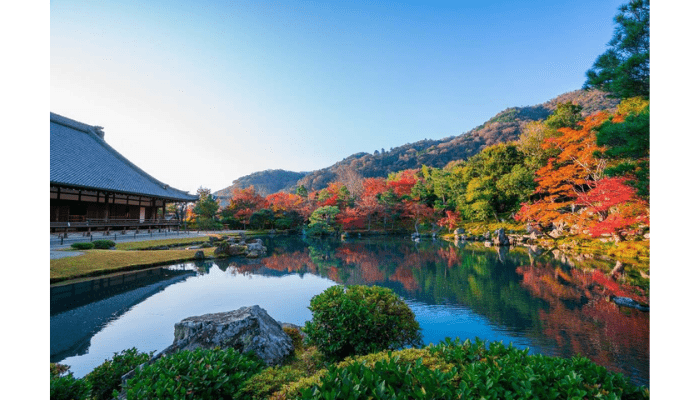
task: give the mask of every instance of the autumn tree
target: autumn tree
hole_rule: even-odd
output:
[[[274,214],[274,226],[278,229],[292,229],[302,225],[306,217],[307,199],[297,195],[283,192],[277,192],[266,197],[266,201]]]
[[[435,218],[435,213],[433,209],[424,204],[417,201],[413,201],[410,199],[404,199],[401,203],[401,217],[405,218],[412,222],[416,233],[419,233],[419,226],[423,223],[433,222]]]
[[[579,194],[575,204],[586,207],[579,219],[581,226],[588,229],[591,236],[596,237],[606,233],[611,234],[618,241],[624,239],[623,230],[637,224],[648,223],[648,204],[635,196],[635,189],[625,184],[625,177],[607,177],[595,182],[590,182],[591,190]]]
[[[400,198],[411,195],[411,190],[418,180],[416,175],[419,170],[412,169],[410,170],[404,170],[394,173],[390,174],[387,179],[387,183],[397,197]]]
[[[389,190],[385,179],[379,178],[368,178],[362,181],[363,190],[361,196],[356,202],[356,207],[360,216],[364,217],[368,232],[371,228],[372,220],[375,218],[383,218],[385,210],[384,205],[380,201],[382,194]]]
[[[230,203],[222,212],[224,219],[230,223],[238,223],[243,225],[244,230],[250,223],[250,219],[255,212],[259,210],[268,207],[265,200],[266,199],[256,193],[255,189],[252,185],[245,189],[235,188]]]
[[[451,231],[456,228],[461,221],[461,218],[458,212],[454,211],[447,210],[444,217],[438,220],[437,224],[442,227],[447,227],[448,230]]]
[[[558,154],[557,148],[543,146],[544,142],[549,139],[560,135],[557,129],[564,128],[579,129],[579,123],[584,120],[581,114],[582,107],[571,102],[557,104],[556,108],[550,116],[543,121],[532,121],[526,125],[517,143],[517,147],[525,156],[525,164],[533,173],[542,167],[546,165],[548,160]]]
[[[602,111],[585,119],[579,130],[568,128],[561,128],[559,132],[561,136],[548,139],[543,145],[546,149],[553,148],[558,151],[558,155],[548,161],[547,165],[537,171],[535,179],[537,186],[532,196],[532,202],[523,205],[515,218],[537,224],[543,229],[553,224],[558,227],[576,224],[574,210],[579,195],[591,190],[591,182],[595,182],[602,178],[606,162],[594,156],[606,150],[597,145],[594,129],[600,126],[610,116]]]
[[[638,96],[648,98],[650,93],[650,0],[633,0],[619,8],[619,12],[614,19],[616,26],[613,36],[608,44],[609,48],[597,58],[592,67],[586,73],[587,79],[583,87],[584,89],[595,88],[608,92],[619,98],[626,98]]]

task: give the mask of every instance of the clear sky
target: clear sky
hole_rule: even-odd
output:
[[[240,176],[266,169],[306,171],[327,167],[351,154],[391,148],[426,138],[438,139],[466,132],[507,107],[539,104],[583,85],[585,72],[605,49],[614,29],[613,18],[623,1],[603,0],[577,1],[436,1],[414,2],[351,1],[315,2],[279,1],[50,1],[50,110],[85,123],[104,126],[107,142],[157,179],[193,194],[200,185],[218,191]]]

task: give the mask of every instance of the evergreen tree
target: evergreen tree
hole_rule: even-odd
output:
[[[650,34],[649,23],[650,19],[649,0],[632,0],[631,2],[620,7],[619,12],[614,19],[617,25],[612,40],[607,44],[610,48],[597,58],[591,69],[586,72],[587,80],[584,85],[583,89],[596,88],[608,92],[619,98],[627,98],[637,96],[649,97],[650,77]]]

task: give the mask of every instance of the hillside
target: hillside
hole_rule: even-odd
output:
[[[221,199],[222,206],[229,202],[225,199],[231,196],[235,188],[244,189],[252,185],[255,187],[257,193],[264,196],[281,191],[294,191],[298,181],[303,178],[306,174],[305,172],[295,172],[277,169],[278,170],[268,170],[257,172],[244,176],[233,181],[232,185],[213,193]]]
[[[577,90],[566,93],[539,105],[507,108],[479,126],[463,134],[436,140],[424,140],[400,146],[385,152],[359,153],[350,156],[329,167],[308,173],[298,173],[278,170],[258,172],[234,181],[234,185],[215,193],[225,192],[230,193],[233,187],[246,187],[252,184],[260,194],[269,194],[281,190],[292,191],[295,186],[303,185],[309,190],[319,190],[336,180],[341,180],[350,174],[362,177],[384,177],[391,173],[406,169],[418,168],[424,165],[435,167],[443,167],[452,161],[465,159],[477,153],[486,146],[518,139],[526,124],[532,121],[546,119],[553,111],[558,103],[570,101],[583,107],[582,114],[587,115],[602,110],[612,110],[617,104],[617,100],[607,98],[603,92]],[[298,181],[292,182],[295,173]],[[281,181],[274,182],[275,178]]]

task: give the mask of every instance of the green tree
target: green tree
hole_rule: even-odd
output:
[[[584,89],[595,88],[608,92],[619,98],[627,98],[637,96],[649,97],[650,88],[650,4],[649,0],[632,0],[631,2],[620,7],[619,12],[614,19],[617,25],[612,38],[608,44],[610,48],[598,57],[592,67],[586,73],[587,79],[583,87]]]
[[[306,198],[308,197],[308,191],[305,187],[304,185],[301,185],[296,188],[295,194],[301,197]]]
[[[251,216],[250,221],[252,227],[259,229],[271,228],[275,221],[275,213],[269,209],[265,208],[255,211]]]
[[[465,219],[474,220],[486,220],[492,217],[499,221],[499,214],[506,213],[513,213],[521,202],[525,201],[535,186],[532,171],[524,165],[525,158],[523,153],[519,151],[514,144],[498,144],[486,148],[463,164],[453,168],[452,176],[455,181],[452,186],[455,191],[457,209]]]
[[[523,153],[525,157],[525,164],[530,170],[534,172],[545,165],[549,159],[557,155],[556,150],[550,149],[546,149],[542,146],[545,140],[556,136],[557,132],[555,129],[549,127],[542,121],[532,121],[526,125],[516,145],[519,151]]]
[[[650,118],[649,103],[639,102],[639,98],[633,98],[622,101],[618,107],[618,118],[624,118],[624,122],[617,122],[613,119],[602,124],[597,134],[597,145],[607,147],[602,156],[610,161],[609,166],[604,173],[609,176],[623,176],[635,178],[624,182],[638,189],[636,194],[645,199],[649,200],[650,164]]]
[[[557,130],[566,127],[574,129],[579,129],[578,123],[583,120],[581,113],[583,107],[570,101],[565,103],[558,103],[553,113],[545,120],[544,125],[551,129]]]
[[[212,196],[210,189],[200,187],[197,191],[200,199],[197,201],[193,210],[198,228],[202,230],[219,229],[220,225],[215,219],[219,206],[218,202]]]
[[[309,227],[309,234],[314,235],[320,235],[334,233],[338,226],[338,224],[335,217],[341,212],[337,206],[324,206],[318,208],[310,215],[308,229]]]

